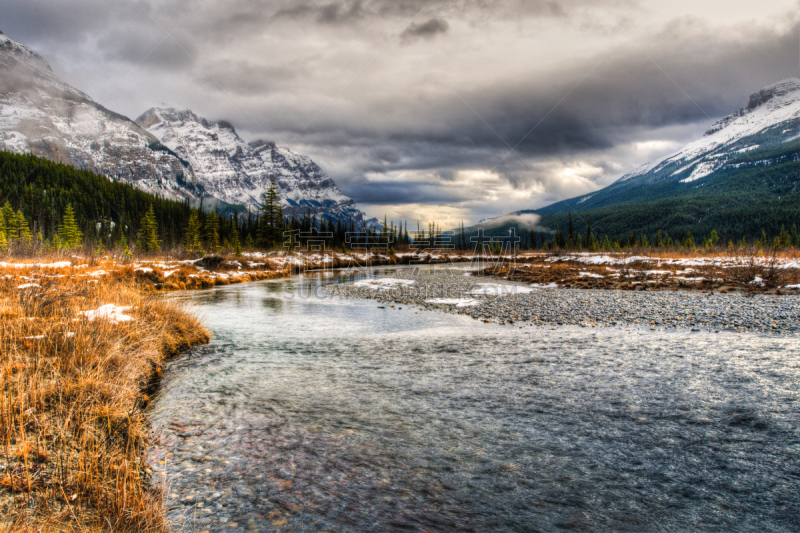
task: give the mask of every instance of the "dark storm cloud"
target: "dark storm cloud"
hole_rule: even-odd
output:
[[[413,40],[415,38],[430,38],[440,34],[448,33],[449,25],[445,19],[439,18],[432,18],[424,23],[412,23],[401,33],[400,37],[405,41]]]
[[[412,203],[420,203],[433,205],[453,203],[467,199],[469,196],[463,191],[444,189],[432,183],[419,181],[392,181],[390,182],[370,182],[359,185],[342,187],[343,192],[355,200],[357,204],[372,205],[400,205]]]
[[[285,18],[301,18],[312,17],[321,23],[332,24],[347,24],[371,14],[369,10],[365,8],[365,2],[361,0],[355,0],[353,1],[324,3],[320,4],[304,4],[282,8],[277,10],[274,15],[276,19]]]
[[[797,74],[796,39],[800,27],[796,24],[783,33],[765,32],[745,41],[705,34],[679,39],[674,36],[675,28],[654,37],[651,46],[622,51],[597,66],[590,76],[581,81],[585,73],[594,66],[591,62],[562,69],[546,85],[531,79],[483,89],[463,90],[464,103],[454,94],[427,107],[415,107],[413,102],[408,102],[408,111],[421,117],[415,128],[395,132],[388,122],[383,131],[376,131],[371,125],[357,121],[343,128],[341,123],[316,122],[302,134],[315,144],[347,146],[370,153],[369,163],[359,169],[364,172],[388,172],[393,170],[486,167],[521,165],[520,157],[559,156],[607,150],[624,141],[630,141],[649,129],[702,122],[707,124],[746,105],[749,94],[774,81]],[[507,174],[510,181],[520,186],[528,174],[517,168]],[[370,149],[379,145],[381,154]]]

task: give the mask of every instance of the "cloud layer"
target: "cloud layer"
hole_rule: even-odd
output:
[[[749,94],[776,80],[798,75],[797,39],[800,2],[780,0],[754,11],[751,4],[739,0],[707,2],[640,0],[495,0],[228,0],[125,0],[111,4],[97,0],[5,0],[0,30],[43,53],[63,77],[108,107],[133,116],[154,105],[186,106],[209,118],[230,120],[247,139],[267,138],[311,156],[371,215],[431,219],[453,224],[541,205],[603,187],[631,168],[670,151],[702,133],[713,120],[745,105]]]

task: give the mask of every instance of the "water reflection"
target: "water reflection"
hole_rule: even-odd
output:
[[[170,485],[167,494],[172,516],[198,530],[224,531],[236,527],[261,531],[691,531],[797,531],[800,527],[800,423],[798,341],[737,334],[692,335],[634,330],[590,330],[567,328],[512,328],[480,323],[466,317],[387,307],[371,302],[312,297],[317,286],[373,274],[350,273],[227,287],[183,296],[197,306],[215,336],[212,342],[170,365],[153,424],[160,441],[151,458],[153,465],[166,471]]]

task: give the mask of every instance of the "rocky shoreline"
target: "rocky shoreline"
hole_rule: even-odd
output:
[[[658,330],[758,332],[771,334],[796,335],[800,332],[800,296],[786,296],[704,293],[697,291],[655,291],[641,292],[560,288],[550,285],[524,285],[496,279],[466,275],[463,271],[443,270],[432,273],[398,273],[395,277],[374,279],[327,286],[329,293],[342,297],[377,300],[382,307],[399,308],[404,306],[467,315],[482,321],[522,327],[526,325],[598,327],[647,327]]]

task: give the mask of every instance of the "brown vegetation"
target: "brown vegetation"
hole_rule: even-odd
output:
[[[149,295],[133,287],[127,275],[80,277],[74,269],[32,271],[8,268],[0,270],[0,439],[0,531],[160,531],[166,529],[160,495],[153,488],[143,456],[147,442],[147,417],[145,411],[165,360],[180,350],[209,340],[209,332],[175,303]],[[122,307],[109,316],[93,316],[83,313],[110,304]],[[23,284],[18,277],[23,274],[30,279]]]
[[[799,255],[793,251],[762,251],[754,249],[729,251],[722,253],[687,253],[643,251],[593,255],[610,256],[614,261],[600,264],[589,264],[575,260],[575,256],[564,254],[541,254],[520,256],[495,263],[483,270],[482,275],[503,278],[520,282],[545,285],[554,283],[564,287],[591,289],[632,290],[694,290],[728,292],[791,294],[800,293],[797,289],[784,289],[787,285],[796,286],[800,281],[800,268],[797,264]]]

